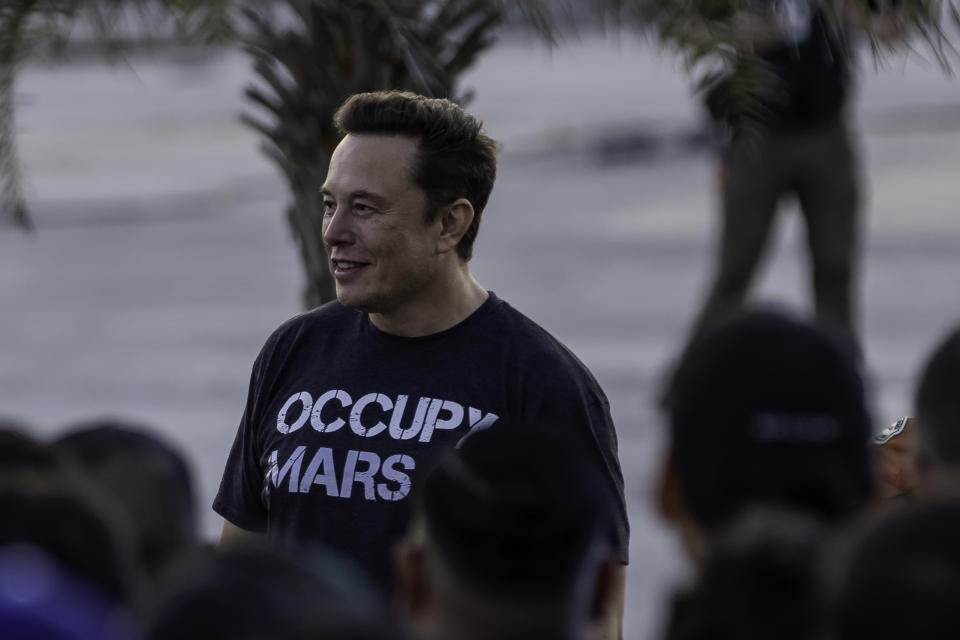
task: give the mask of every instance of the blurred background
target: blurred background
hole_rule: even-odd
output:
[[[42,436],[56,435],[69,421],[104,416],[126,417],[158,428],[188,454],[200,489],[204,534],[215,539],[222,521],[209,509],[243,408],[251,363],[272,328],[301,310],[305,276],[284,214],[290,197],[284,178],[260,149],[261,137],[238,118],[249,107],[242,91],[252,81],[251,60],[234,44],[209,49],[171,44],[125,54],[111,63],[80,49],[54,63],[27,63],[17,76],[15,134],[34,231],[0,228],[0,415],[25,420]],[[661,624],[662,600],[683,569],[670,534],[660,524],[649,500],[660,456],[664,428],[654,402],[661,375],[682,344],[710,276],[716,219],[716,159],[704,142],[705,117],[689,75],[677,58],[627,31],[583,33],[552,48],[527,31],[510,28],[462,75],[459,87],[476,92],[468,107],[502,145],[498,182],[483,221],[472,268],[479,281],[563,340],[594,371],[610,398],[619,433],[633,526],[626,637],[646,638]],[[862,334],[878,430],[909,411],[917,366],[936,340],[960,318],[960,86],[931,60],[901,54],[879,68],[862,52],[853,107],[867,190],[861,268]],[[810,310],[806,250],[794,204],[786,205],[753,297]]]

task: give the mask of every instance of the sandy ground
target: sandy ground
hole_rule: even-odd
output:
[[[205,535],[215,536],[221,521],[208,509],[242,408],[250,364],[271,328],[299,310],[300,269],[283,221],[284,188],[274,169],[258,154],[256,137],[237,123],[247,71],[244,58],[231,52],[210,60],[189,57],[109,68],[89,65],[30,70],[21,81],[20,142],[38,231],[31,236],[0,230],[0,413],[24,419],[48,436],[78,418],[115,414],[155,425],[188,453],[200,494]],[[650,401],[660,372],[680,344],[707,280],[714,222],[712,161],[681,142],[698,127],[699,113],[681,70],[633,39],[587,40],[553,51],[510,40],[490,52],[465,80],[478,94],[471,108],[503,144],[500,177],[482,227],[473,268],[480,281],[555,333],[588,363],[608,392],[617,422],[633,525],[627,616],[628,638],[652,638],[661,623],[662,600],[683,569],[675,542],[650,509],[649,495],[661,451],[662,425]],[[923,63],[910,62],[877,71],[865,65],[857,107],[870,199],[864,219],[863,330],[878,428],[909,411],[913,377],[924,353],[960,316],[960,226],[955,195],[960,166],[960,92],[956,83]],[[805,309],[810,307],[801,229],[792,214],[784,216],[756,291],[757,297]],[[612,158],[601,150],[628,137],[651,142],[651,152]]]

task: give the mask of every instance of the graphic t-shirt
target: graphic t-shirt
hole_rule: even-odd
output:
[[[390,546],[404,534],[410,513],[410,494],[438,455],[472,433],[499,423],[567,432],[583,446],[584,455],[593,457],[608,476],[612,500],[617,510],[617,541],[620,560],[627,563],[628,527],[616,436],[605,395],[586,367],[565,347],[539,326],[493,294],[468,318],[448,330],[422,337],[400,337],[377,330],[366,314],[333,302],[287,321],[268,338],[253,367],[247,402],[214,505],[215,511],[240,528],[267,533],[274,542],[297,544],[319,542],[358,561],[383,587],[390,588]],[[563,491],[563,469],[557,469],[557,489]]]

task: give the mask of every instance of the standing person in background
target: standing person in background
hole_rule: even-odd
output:
[[[789,0],[766,3],[755,10],[741,10],[731,22],[741,44],[731,73],[708,91],[705,103],[724,143],[720,163],[721,215],[715,273],[706,300],[691,332],[691,343],[740,309],[764,253],[781,199],[795,195],[806,225],[814,303],[817,317],[858,351],[856,294],[854,290],[860,222],[860,164],[847,113],[851,91],[852,53],[845,25],[830,22],[816,0]]]
[[[333,154],[324,186],[323,236],[338,299],[286,322],[269,337],[254,365],[246,407],[213,508],[226,519],[222,541],[227,544],[255,531],[283,543],[321,543],[359,562],[387,590],[392,584],[390,551],[408,528],[409,497],[436,456],[474,434],[502,421],[567,434],[605,477],[605,492],[616,507],[617,565],[613,581],[615,596],[606,636],[620,637],[624,580],[628,549],[628,527],[616,435],[605,395],[584,364],[547,332],[480,285],[468,268],[481,216],[493,186],[496,172],[495,143],[483,132],[480,122],[450,101],[395,91],[353,95],[338,111],[335,121],[344,137]],[[558,485],[562,485],[563,469],[556,469]]]

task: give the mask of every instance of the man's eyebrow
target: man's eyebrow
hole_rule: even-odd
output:
[[[386,203],[386,199],[380,195],[364,189],[360,189],[352,192],[348,195],[352,199],[364,199],[372,201],[379,205]],[[332,196],[332,192],[324,186],[320,190],[320,194]]]
[[[350,197],[353,199],[361,199],[370,200],[377,204],[383,204],[387,201],[385,198],[377,194],[364,189],[352,191]]]

